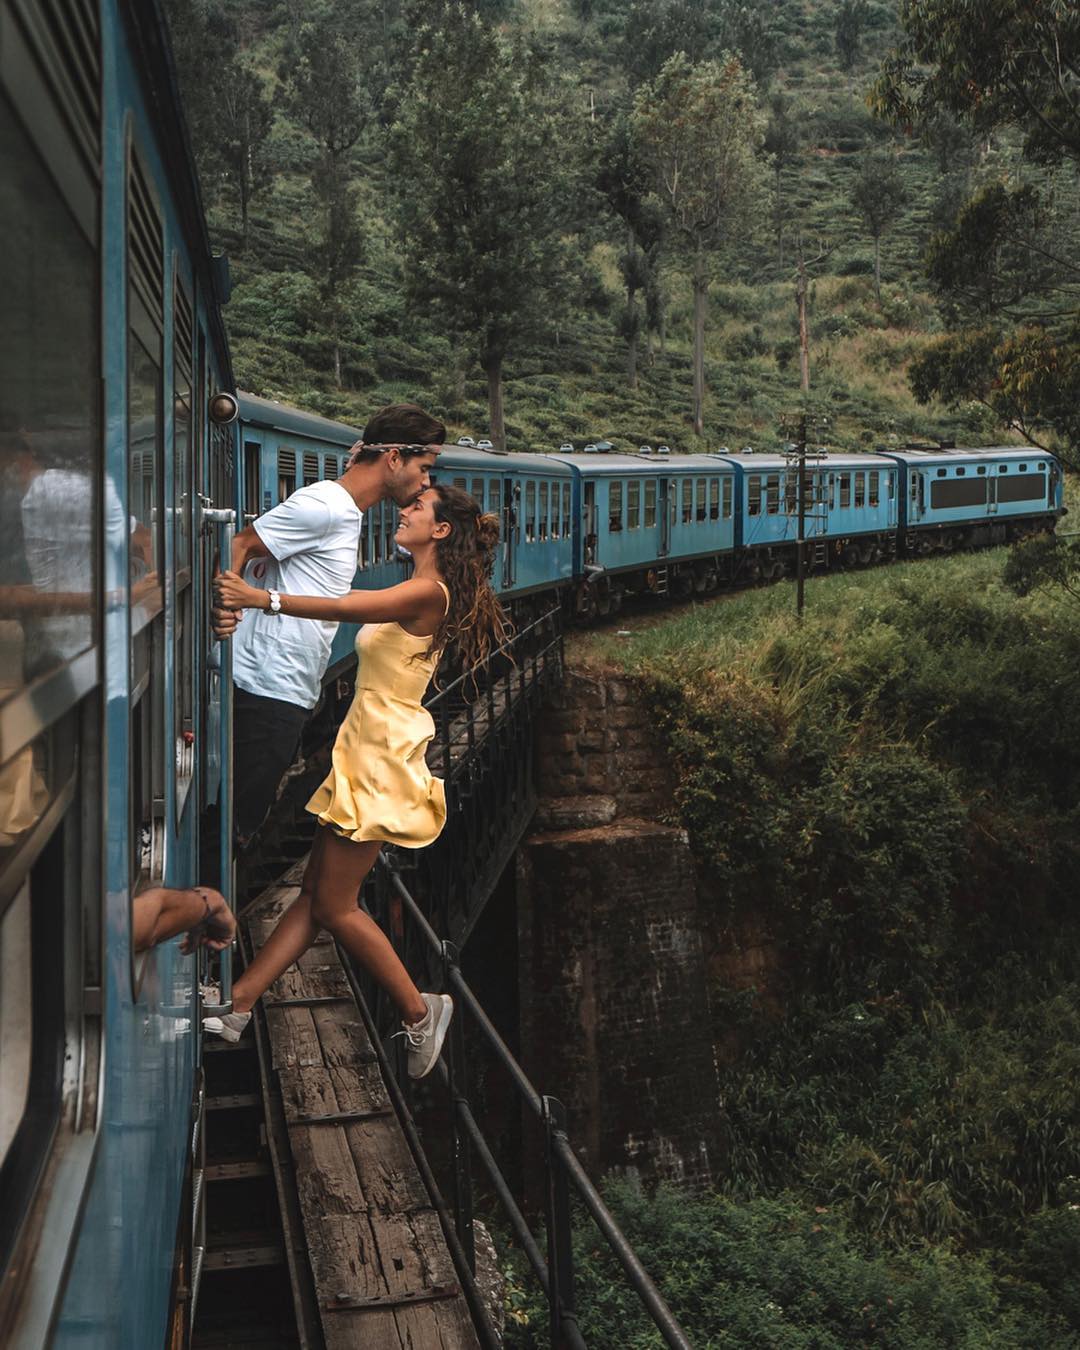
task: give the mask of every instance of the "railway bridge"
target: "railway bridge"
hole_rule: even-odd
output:
[[[622,1234],[575,1153],[562,1104],[532,1084],[463,973],[461,955],[535,811],[534,722],[545,694],[563,678],[561,618],[557,607],[527,623],[484,676],[461,675],[429,697],[437,731],[428,760],[447,785],[448,824],[437,844],[419,854],[388,849],[359,900],[379,920],[411,970],[454,996],[456,1013],[441,1060],[430,1080],[414,1085],[407,1075],[394,1010],[326,935],[270,989],[253,1021],[254,1036],[205,1045],[204,1111],[196,1142],[195,1347],[365,1347],[493,1350],[502,1344],[503,1286],[488,1225],[509,1241],[548,1302],[551,1345],[579,1350],[587,1344],[576,1317],[570,1205],[589,1215],[667,1346],[691,1344]],[[311,833],[300,808],[320,770],[349,683],[344,680],[313,727],[302,760],[241,880],[243,956],[251,960],[298,889]]]

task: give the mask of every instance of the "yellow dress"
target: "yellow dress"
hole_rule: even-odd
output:
[[[377,841],[417,849],[432,843],[442,831],[446,817],[443,781],[430,773],[424,756],[435,730],[433,718],[420,704],[438,660],[424,656],[431,638],[412,636],[395,622],[364,625],[357,640],[358,668],[354,700],[334,742],[331,771],[307,804],[307,810],[340,835],[356,842]]]

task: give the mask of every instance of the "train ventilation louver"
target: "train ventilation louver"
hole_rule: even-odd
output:
[[[130,165],[128,199],[128,222],[130,273],[131,279],[150,315],[159,328],[163,327],[163,299],[164,255],[161,218],[154,201],[145,172],[137,154],[132,147]]]
[[[186,374],[190,375],[192,364],[193,342],[193,313],[192,308],[178,281],[174,293],[174,348],[177,359]]]
[[[101,40],[98,7],[94,0],[44,0],[36,5],[17,0],[14,7],[24,22],[26,30],[79,142],[95,180],[100,176],[101,140],[101,76],[100,53]]]
[[[319,463],[318,455],[314,453],[304,453],[303,458],[303,485],[307,486],[318,482],[320,478]]]
[[[278,471],[279,477],[287,477],[295,480],[296,468],[296,455],[294,451],[289,449],[278,449]]]

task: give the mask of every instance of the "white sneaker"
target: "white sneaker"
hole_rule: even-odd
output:
[[[245,1013],[230,1013],[219,1016],[209,1016],[203,1018],[203,1032],[221,1036],[224,1040],[235,1043],[239,1041],[241,1036],[251,1019],[251,1012]]]
[[[449,995],[424,993],[422,996],[427,1006],[428,1011],[423,1019],[413,1024],[403,1024],[403,1031],[394,1034],[404,1036],[408,1042],[408,1073],[412,1079],[422,1079],[434,1068],[440,1054],[453,1013],[453,1001]]]

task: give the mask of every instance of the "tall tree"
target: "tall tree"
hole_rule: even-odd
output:
[[[504,448],[503,363],[516,344],[553,324],[558,312],[566,268],[562,235],[569,217],[570,150],[564,144],[543,60],[522,41],[507,40],[460,3],[440,4],[416,35],[416,56],[411,83],[393,131],[393,159],[403,215],[407,288],[412,301],[471,342],[487,378],[492,440]]]
[[[842,69],[850,72],[857,62],[862,42],[863,33],[868,17],[868,8],[866,0],[842,0],[836,15],[834,34],[836,50]]]
[[[776,90],[769,101],[769,113],[764,142],[764,150],[771,160],[774,176],[774,199],[773,208],[778,264],[781,268],[784,264],[784,226],[789,214],[784,194],[784,174],[796,160],[802,148],[803,133],[798,119],[794,116],[791,99],[782,90]]]
[[[259,185],[265,168],[264,149],[273,121],[272,105],[259,76],[249,63],[237,54],[227,64],[226,77],[218,85],[219,103],[218,111],[222,157],[236,189],[241,211],[241,235],[243,248],[248,244],[250,202]]]
[[[365,60],[376,56],[364,37],[373,19],[366,4],[336,5],[330,0],[315,0],[294,13],[281,71],[288,109],[311,135],[317,149],[311,180],[319,218],[313,256],[322,315],[330,334],[335,383],[342,385],[342,344],[348,316],[348,286],[360,263],[362,243],[357,212],[358,193],[353,174],[353,152],[373,115]]]
[[[895,156],[881,152],[868,152],[863,154],[851,191],[851,203],[874,241],[874,269],[876,302],[881,304],[881,273],[880,269],[881,237],[895,224],[907,202],[907,192]]]
[[[620,330],[627,344],[627,370],[629,387],[637,387],[638,342],[643,325],[648,324],[648,295],[655,290],[663,223],[657,204],[651,197],[651,179],[648,167],[635,140],[629,117],[619,116],[600,152],[596,182],[610,209],[624,227],[624,244],[618,261],[626,293],[626,306],[619,320]],[[646,296],[646,310],[643,314],[638,295]]]
[[[634,129],[653,172],[656,189],[667,211],[672,236],[679,244],[690,271],[694,301],[693,340],[693,424],[697,435],[703,432],[705,387],[704,344],[708,292],[717,249],[751,232],[764,191],[765,171],[759,155],[764,140],[764,119],[758,107],[753,81],[737,57],[726,54],[719,60],[693,65],[681,52],[666,62],[656,79],[639,90],[634,106]]]

